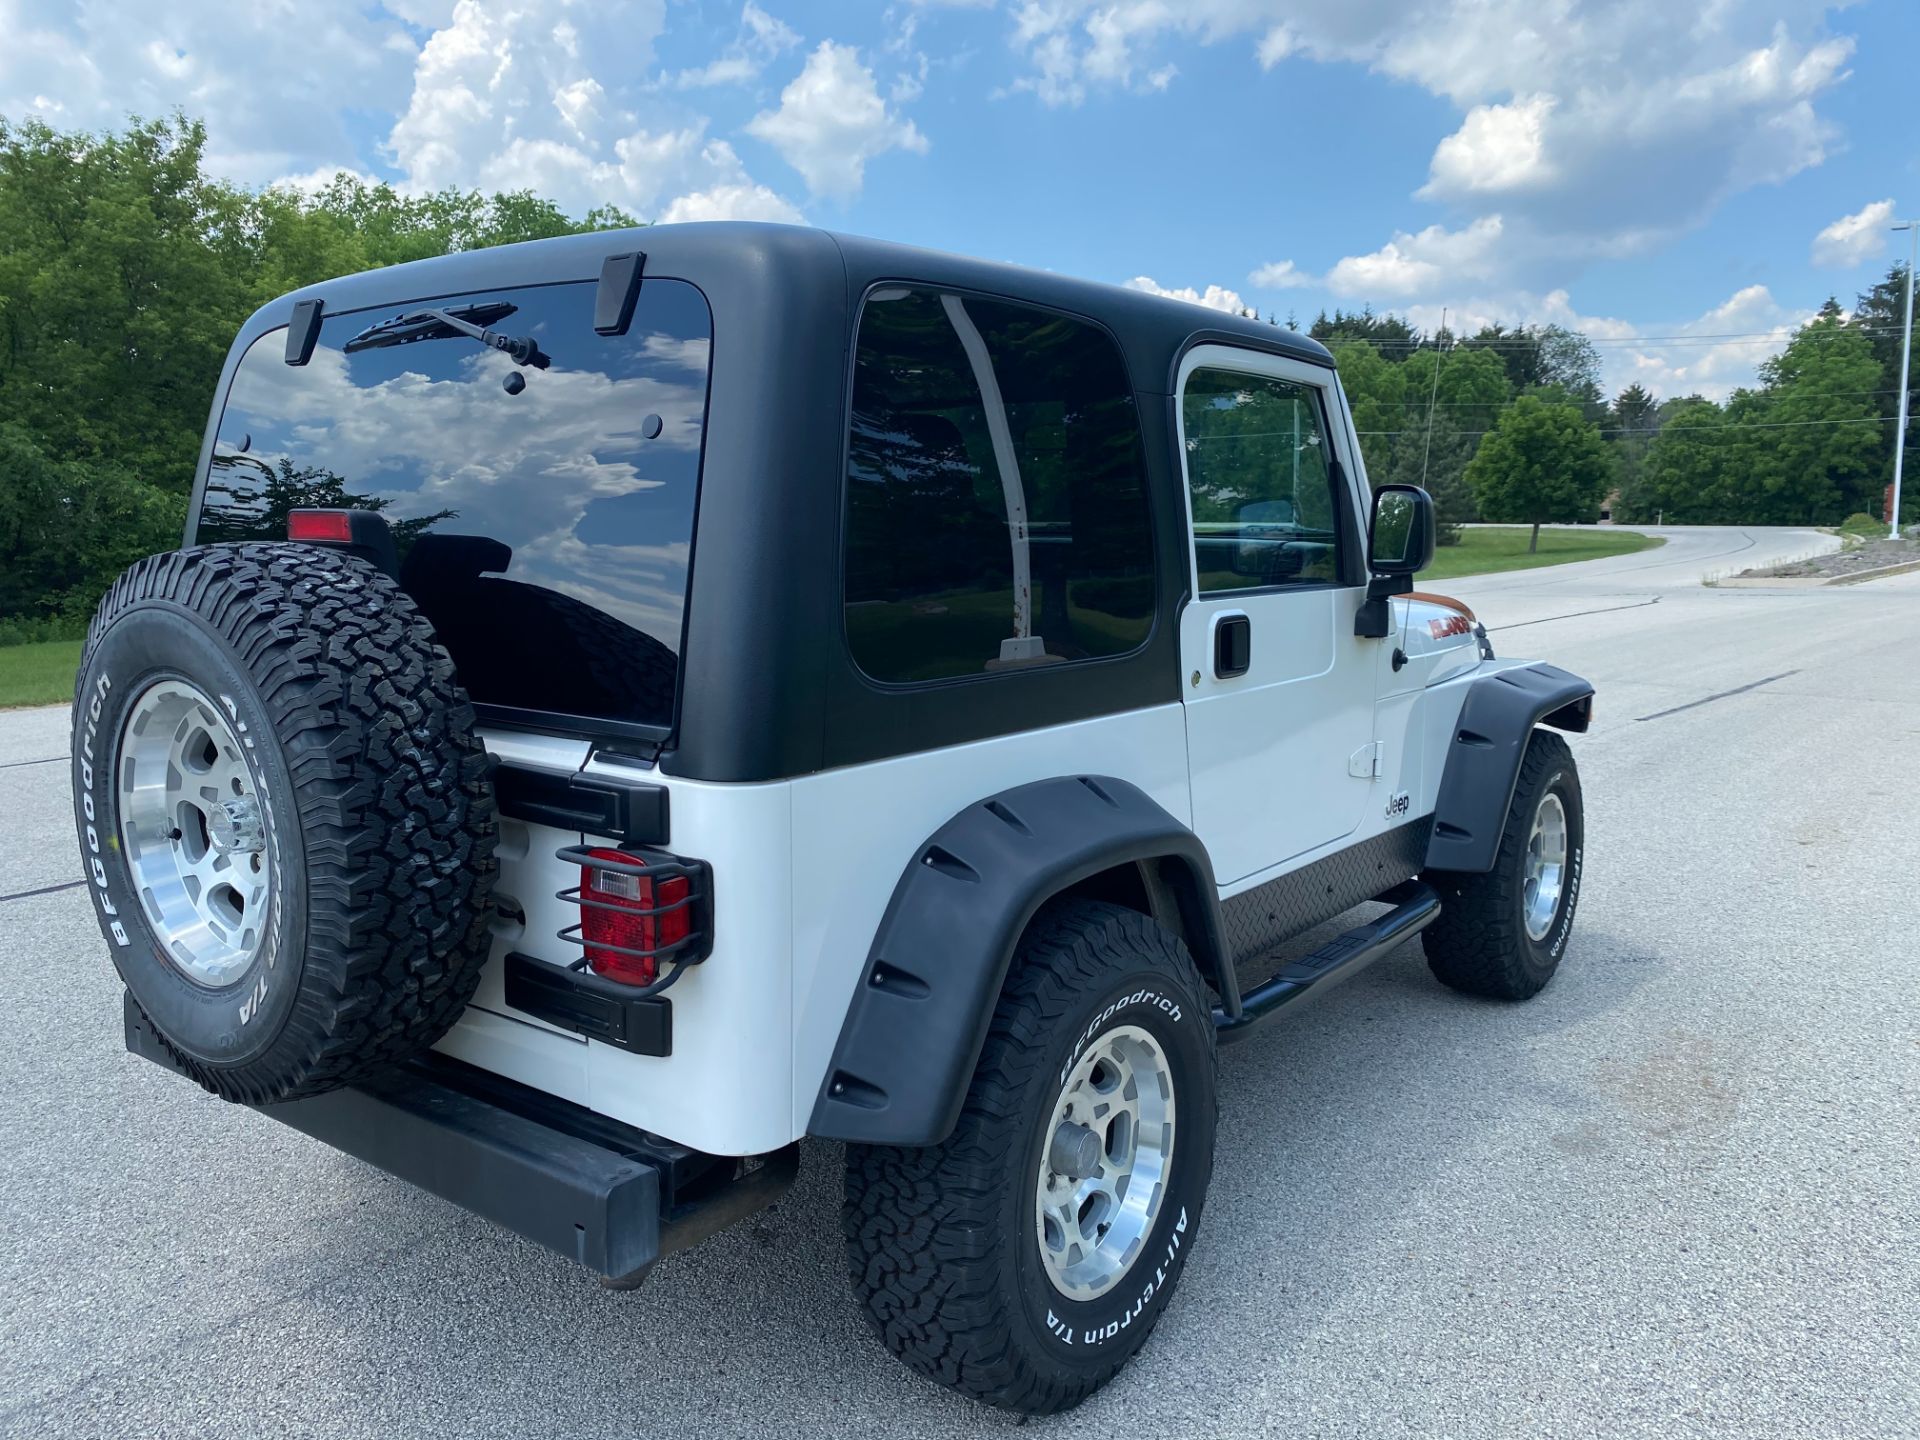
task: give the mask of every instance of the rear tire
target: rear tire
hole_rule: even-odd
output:
[[[487,955],[497,827],[488,756],[473,733],[473,711],[428,623],[389,578],[362,559],[292,543],[205,546],[142,560],[118,579],[94,618],[77,677],[73,745],[76,824],[98,919],[122,980],[182,1068],[213,1093],[250,1104],[284,1101],[350,1084],[432,1045],[466,1008]]]
[[[1558,970],[1570,936],[1581,883],[1584,835],[1582,792],[1572,752],[1560,735],[1537,728],[1529,740],[1492,871],[1482,875],[1430,870],[1423,878],[1442,895],[1442,912],[1422,935],[1429,968],[1442,983],[1464,993],[1506,1000],[1524,1000],[1541,991]],[[1556,852],[1560,857],[1556,874],[1550,862]]]
[[[1074,901],[1041,912],[1020,944],[958,1124],[944,1144],[926,1148],[849,1146],[843,1221],[855,1291],[883,1344],[920,1374],[976,1400],[1026,1414],[1048,1414],[1074,1407],[1104,1384],[1142,1347],[1169,1300],[1192,1243],[1209,1181],[1216,1119],[1214,1034],[1209,1000],[1183,944],[1144,915],[1111,904]]]

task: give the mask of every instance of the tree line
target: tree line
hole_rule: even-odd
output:
[[[110,579],[135,558],[178,545],[202,436],[226,351],[243,321],[259,305],[290,290],[338,275],[468,249],[638,223],[612,206],[575,218],[528,192],[486,195],[454,190],[415,196],[342,173],[316,193],[238,187],[206,173],[204,127],[176,116],[105,134],[64,133],[35,122],[0,126],[0,642],[76,634]]]
[[[1555,325],[1484,328],[1470,335],[1424,334],[1400,317],[1363,310],[1318,314],[1307,330],[1335,354],[1373,483],[1420,483],[1433,493],[1445,543],[1467,522],[1579,522],[1596,520],[1604,506],[1617,521],[1777,525],[1837,525],[1860,512],[1882,518],[1897,425],[1904,266],[1897,264],[1846,312],[1833,297],[1759,368],[1758,383],[1719,402],[1694,394],[1661,398],[1635,383],[1605,398],[1598,347],[1588,337]],[[1920,519],[1920,483],[1903,487],[1902,523]],[[1914,376],[1910,418],[1920,413],[1920,376]]]
[[[613,206],[575,218],[530,192],[405,194],[343,173],[316,192],[238,187],[206,173],[204,127],[179,116],[97,135],[0,121],[0,641],[75,633],[114,574],[137,557],[177,545],[208,410],[227,348],[245,317],[269,298],[333,276],[460,250],[637,223]],[[1659,398],[1635,384],[1607,400],[1595,343],[1560,326],[1488,327],[1470,335],[1424,334],[1400,317],[1366,310],[1318,315],[1308,330],[1336,354],[1372,480],[1423,483],[1434,494],[1446,539],[1464,522],[1593,520],[1610,497],[1616,520],[1831,525],[1861,510],[1878,515],[1893,453],[1902,271],[1898,266],[1845,312],[1832,300],[1760,369],[1760,384],[1718,403],[1697,395]],[[1920,512],[1920,483],[1907,487],[1907,519]]]

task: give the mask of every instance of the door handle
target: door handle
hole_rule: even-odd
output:
[[[1230,679],[1246,674],[1251,666],[1251,636],[1250,617],[1243,612],[1225,612],[1216,616],[1213,630],[1214,672],[1216,679]]]

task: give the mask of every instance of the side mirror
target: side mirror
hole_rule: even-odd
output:
[[[1355,635],[1364,638],[1382,638],[1391,633],[1390,597],[1412,591],[1414,574],[1432,564],[1437,536],[1431,496],[1419,486],[1385,485],[1374,493],[1369,533],[1368,564],[1371,576],[1365,599],[1355,616]]]
[[[1432,564],[1436,533],[1433,503],[1425,489],[1408,485],[1386,485],[1374,493],[1369,538],[1369,571],[1378,576],[1409,577]]]

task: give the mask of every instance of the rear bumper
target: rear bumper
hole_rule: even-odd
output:
[[[790,1185],[797,1168],[797,1147],[746,1160],[702,1154],[447,1057],[428,1054],[374,1080],[311,1098],[255,1108],[273,1118],[563,1255],[610,1279],[633,1279],[659,1259],[768,1204]],[[178,1072],[178,1067],[129,995],[125,999],[125,1031],[128,1050]]]

